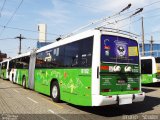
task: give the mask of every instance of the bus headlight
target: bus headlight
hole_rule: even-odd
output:
[[[131,66],[125,66],[124,71],[127,72],[132,72],[132,70]]]
[[[120,72],[121,71],[121,67],[116,65],[113,67],[113,71],[116,72]]]

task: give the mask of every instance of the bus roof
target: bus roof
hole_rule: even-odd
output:
[[[144,57],[140,57],[140,59],[152,59],[156,57],[151,56],[142,56]]]
[[[89,37],[94,36],[95,33],[97,32],[101,33],[100,32],[99,30],[90,30],[77,34],[73,35],[69,37],[67,37],[58,41],[52,43],[43,47],[42,47],[36,51],[38,52],[45,51],[43,50],[49,49],[63,45],[64,45],[68,43],[83,39],[84,38],[85,38]]]
[[[24,53],[19,55],[12,58],[10,58],[12,59],[10,60],[19,58],[23,57],[28,56],[32,53],[30,52],[26,52],[28,53]]]
[[[11,60],[8,58],[4,60],[0,63],[2,63],[7,62]]]
[[[104,34],[113,35],[132,39],[137,41],[137,35],[133,34],[134,33],[129,33],[129,32],[115,29],[107,28],[97,28],[89,30],[88,30],[80,33],[69,36],[65,38],[60,39],[62,40],[57,41],[45,46],[40,48],[40,49],[37,50],[37,52],[41,52],[46,50],[49,49],[63,45],[67,44],[68,43],[83,39],[89,37],[94,36],[96,34],[100,34],[98,35]],[[117,30],[117,32],[115,31]]]

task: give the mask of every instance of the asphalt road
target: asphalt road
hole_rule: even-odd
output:
[[[146,91],[146,97],[144,102],[136,103],[128,105],[119,106],[117,105],[98,107],[82,107],[69,104],[65,102],[59,103],[54,103],[51,99],[50,97],[44,95],[31,90],[25,89],[18,85],[14,84],[9,81],[4,80],[0,79],[0,120],[103,120],[108,119],[115,120],[119,120],[124,119],[122,120],[143,119],[147,119],[151,120],[156,119],[160,119],[160,106],[160,85],[158,86],[153,85],[149,86],[143,86],[142,88],[145,93]]]

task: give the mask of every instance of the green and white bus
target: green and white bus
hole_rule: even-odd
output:
[[[68,102],[72,104],[84,106],[97,106],[117,104],[121,105],[126,104],[131,104],[134,102],[139,102],[144,100],[145,93],[141,91],[140,70],[140,66],[139,51],[138,46],[137,39],[134,34],[118,30],[102,28],[96,28],[98,29],[90,30],[86,31],[63,39],[41,48],[36,51],[32,52],[31,51],[29,63],[28,75],[26,74],[25,84],[27,88],[32,89],[38,92],[48,95],[52,97],[53,101],[58,102],[61,100]],[[21,70],[18,71],[21,72]]]
[[[2,79],[9,79],[9,72],[10,74],[9,69],[9,61],[11,60],[7,59],[1,62],[1,70],[0,75]]]
[[[26,80],[27,78],[28,80],[28,74],[29,64],[30,56],[30,52],[26,53],[25,53],[12,58],[10,61],[9,67],[10,69],[10,73],[9,80],[13,82],[14,83],[18,83],[16,84],[23,85],[24,87],[29,86],[25,84]]]
[[[159,82],[160,82],[160,57],[147,56],[145,57],[141,57],[141,70],[142,84],[154,83]]]
[[[0,79],[1,77],[1,61],[0,63]]]

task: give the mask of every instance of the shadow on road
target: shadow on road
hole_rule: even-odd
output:
[[[94,107],[84,107],[72,105],[70,103],[70,106],[72,106],[76,108],[85,112],[91,113],[97,115],[108,117],[113,117],[117,116],[126,115],[138,114],[144,112],[146,112],[154,109],[152,108],[160,104],[160,98],[153,97],[147,96],[146,96],[145,100],[143,102],[135,103],[128,105],[124,105],[120,106],[116,105],[110,106]]]
[[[148,88],[150,89],[146,88],[142,88],[142,90],[143,92],[148,93],[156,91],[156,89],[154,89]]]
[[[146,84],[142,84],[142,86],[149,87],[160,87],[160,82],[156,82],[158,83],[152,83]]]

